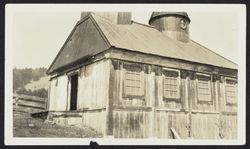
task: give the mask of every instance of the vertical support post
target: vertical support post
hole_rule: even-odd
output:
[[[215,95],[215,111],[219,112],[220,111],[219,108],[219,78],[220,77],[216,76],[214,78],[214,89],[215,93],[214,91]]]
[[[222,138],[223,140],[224,136],[222,128],[223,127],[222,124],[222,112],[224,109],[224,104],[223,106],[224,100],[224,87],[223,89],[224,85],[224,78],[222,76],[218,76],[218,104],[219,120],[219,136],[221,140]]]
[[[215,100],[215,111],[219,112],[219,114],[217,114],[218,118],[218,120],[216,124],[216,125],[218,128],[218,136],[220,139],[221,135],[221,127],[220,123],[221,119],[221,115],[219,103],[219,77],[218,75],[214,75],[213,79],[214,83],[214,90],[215,96],[214,94]]]
[[[50,96],[51,92],[50,94],[51,90],[51,82],[49,82],[48,95],[47,100],[45,102],[45,110],[49,110],[49,106]]]
[[[113,103],[114,93],[113,95],[115,88],[115,76],[116,78],[115,74],[115,70],[113,68],[113,64],[112,66],[111,60],[108,61],[109,65],[109,87],[108,91],[109,90],[107,102],[106,111],[106,129],[104,133],[104,136],[113,136]]]
[[[152,66],[148,66],[149,68],[148,72],[150,80],[149,78],[149,81],[153,84],[151,84],[148,86],[150,91],[149,94],[150,94],[149,96],[150,106],[152,107],[152,111],[150,112],[149,121],[150,125],[149,123],[150,128],[149,131],[149,135],[151,138],[155,138],[155,134],[154,130],[155,124],[155,104],[157,97],[156,91],[157,93],[156,86],[156,80],[155,73],[151,73],[153,72],[152,70]]]
[[[187,104],[188,116],[187,114],[188,122],[187,120],[188,124],[187,128],[188,130],[188,137],[191,138],[192,136],[192,99],[193,101],[192,97],[187,93],[191,93],[191,79],[193,74],[192,74],[189,72],[186,78],[186,84],[187,100]]]
[[[70,110],[69,109],[70,97],[70,88],[71,90],[70,82],[70,78],[68,75],[67,87],[67,91],[66,104],[66,111]]]

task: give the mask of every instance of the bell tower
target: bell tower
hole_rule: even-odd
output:
[[[153,12],[149,21],[149,25],[153,26],[157,29],[163,33],[167,36],[171,38],[185,43],[189,41],[189,25],[191,21],[186,12]]]

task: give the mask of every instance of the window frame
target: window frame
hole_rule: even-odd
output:
[[[181,73],[180,73],[181,71],[177,69],[163,67],[162,70],[162,79],[163,77],[162,86],[162,92],[163,100],[167,100],[170,101],[168,100],[179,101],[181,98]],[[163,72],[164,71],[174,71],[178,73],[177,82],[178,83],[177,86],[178,90],[177,91],[177,97],[166,97],[164,94],[165,78],[166,77]]]
[[[123,62],[122,69],[122,77],[123,75],[122,80],[122,97],[128,99],[145,99],[145,95],[146,93],[145,89],[146,87],[145,76],[143,66],[142,66],[138,64],[132,64],[128,63],[124,64]],[[131,72],[133,73],[137,71],[130,70],[123,65],[125,65],[129,67],[140,67],[141,71],[139,72],[140,76],[140,81],[142,81],[142,83],[139,83],[144,85],[140,86],[142,94],[143,95],[134,95],[126,93],[125,88],[126,74],[127,72]]]
[[[212,75],[210,74],[202,73],[198,73],[197,71],[195,79],[196,81],[196,90],[197,102],[200,103],[206,103],[213,104],[212,93]],[[211,93],[208,95],[210,96],[210,100],[205,100],[198,97],[200,97],[199,94],[199,81],[198,76],[203,76],[208,77],[211,79],[208,81],[209,85],[209,91],[207,92]]]
[[[237,78],[229,77],[225,77],[224,81],[225,80],[224,84],[225,83],[224,87],[225,93],[225,100],[227,105],[237,105],[238,97],[238,85]],[[235,85],[235,93],[236,91],[235,95],[235,99],[232,101],[233,100],[228,100],[227,95],[227,89],[226,91],[227,84],[227,80],[232,80],[236,82]]]

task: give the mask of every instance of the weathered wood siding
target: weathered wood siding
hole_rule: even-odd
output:
[[[180,77],[180,97],[181,98],[172,100],[168,99],[164,99],[163,94],[163,77],[161,71],[161,67],[156,67],[156,72],[152,71],[151,73],[156,74],[155,79],[155,98],[156,102],[155,107],[155,127],[154,125],[155,136],[159,138],[173,138],[172,132],[169,129],[174,128],[181,138],[188,138],[189,133],[188,128],[188,124],[187,105],[186,101],[187,95],[187,88],[186,79],[182,77]]]
[[[68,124],[80,126],[86,125],[91,127],[95,129],[100,132],[105,133],[106,123],[106,108],[108,99],[109,77],[110,64],[109,60],[101,60],[99,61],[68,72],[65,75],[59,76],[51,80],[50,93],[50,103],[49,110],[55,113],[58,111],[68,111],[64,116],[60,115],[53,119],[58,123],[63,124]],[[73,118],[71,113],[76,111],[70,111],[70,99],[71,85],[70,76],[73,74],[78,74],[78,81],[77,104],[77,108],[76,112],[78,112],[78,116],[76,118],[74,114]]]
[[[105,108],[101,109],[91,110],[85,110],[82,115],[82,124],[90,127],[95,129],[97,131],[103,134],[107,133],[105,132],[106,128],[106,113],[107,113]]]
[[[151,137],[164,138],[174,138],[170,129],[173,128],[182,139],[190,138],[199,139],[233,139],[237,138],[237,104],[227,104],[225,94],[225,82],[224,77],[227,73],[230,77],[236,73],[229,70],[221,70],[198,64],[185,63],[169,60],[162,60],[162,63],[157,62],[157,59],[150,64],[152,59],[145,57],[135,57],[132,55],[119,55],[122,53],[112,53],[107,56],[114,56],[115,58],[101,60],[69,72],[57,78],[57,87],[55,78],[51,80],[50,98],[61,97],[60,101],[58,98],[50,100],[50,110],[69,110],[71,84],[68,76],[73,73],[79,73],[78,84],[78,99],[77,103],[78,113],[80,110],[80,116],[75,117],[75,122],[90,126],[101,132],[105,135],[112,136],[116,138],[147,138]],[[124,95],[124,81],[126,77],[126,71],[132,68],[127,67],[134,65],[141,67],[139,75],[143,85],[143,96],[130,96]],[[167,68],[179,70],[180,97],[173,99],[164,97],[163,90],[164,82],[163,84],[164,73],[163,68]],[[203,72],[211,75],[211,101],[206,101],[198,100],[197,78],[196,74]],[[62,88],[63,96],[57,94],[57,88],[60,88],[60,83],[67,87]],[[64,101],[66,104],[57,105]],[[74,123],[74,119],[70,122]],[[124,60],[118,59],[119,57]],[[141,63],[135,62],[140,61]]]
[[[105,108],[107,103],[108,95],[108,91],[107,89],[109,85],[109,62],[107,61],[100,61],[83,67],[77,70],[74,71],[78,73],[78,88],[77,105],[77,109],[79,110],[88,108],[89,109]],[[67,75],[68,74],[70,75],[71,72],[68,72],[68,73],[58,77],[54,78],[50,81],[50,103],[49,110],[56,111],[64,111],[69,110],[70,96],[71,87],[70,76]]]
[[[113,76],[114,80],[110,83],[114,86],[112,95],[113,99],[113,133],[114,137],[127,137],[138,138],[142,137],[145,138],[155,136],[161,138],[173,138],[169,128],[173,128],[179,133],[181,137],[186,138],[188,137],[188,131],[187,127],[188,119],[186,112],[181,112],[181,109],[185,108],[186,104],[184,99],[186,98],[186,90],[185,79],[181,79],[181,82],[184,84],[181,90],[181,99],[175,101],[171,101],[163,100],[163,95],[162,91],[163,85],[163,77],[161,73],[156,75],[156,72],[150,70],[155,69],[148,65],[148,73],[144,73],[145,81],[145,96],[139,99],[135,98],[137,97],[128,99],[122,96],[123,88],[123,76],[125,71],[121,63],[115,63],[114,61],[113,65],[115,65],[113,71],[114,71]],[[161,67],[157,69],[161,71]]]
[[[165,138],[173,138],[173,135],[170,129],[173,128],[178,134],[182,138],[206,139],[235,138],[237,127],[237,114],[228,113],[228,111],[232,111],[233,108],[237,109],[237,105],[229,105],[223,102],[225,97],[223,92],[224,86],[216,76],[211,78],[210,85],[211,83],[211,101],[205,102],[198,100],[197,83],[196,72],[182,69],[180,71],[180,99],[165,99],[163,96],[163,80],[162,67],[153,65],[139,64],[147,68],[148,71],[143,71],[145,79],[145,96],[139,99],[135,98],[127,98],[123,96],[123,84],[125,71],[123,67],[124,62],[133,65],[133,62],[118,60],[112,60],[111,72],[113,80],[109,83],[112,90],[110,96],[112,103],[111,124],[112,122],[111,129],[112,133],[115,138],[146,138],[150,137]],[[221,106],[224,106],[224,112],[220,110]],[[227,116],[224,115],[227,110]]]
[[[109,63],[107,60],[103,60],[98,62],[82,67],[79,74],[78,89],[78,109],[83,109],[87,108],[90,109],[105,108],[107,104],[108,95],[109,79]]]
[[[173,139],[173,136],[171,131],[169,130],[172,128],[174,128],[178,134],[182,139],[184,139],[188,138],[189,133],[188,128],[188,118],[186,113],[184,112],[176,111],[158,110],[155,114],[155,123],[154,132],[156,137],[159,138],[166,138]]]
[[[196,139],[219,139],[219,116],[218,114],[204,113],[192,113],[191,118],[192,119],[191,126],[191,136]]]
[[[115,138],[148,138],[149,136],[149,112],[142,110],[128,110],[125,109],[121,110],[114,110],[113,113],[113,120],[114,134],[113,134]]]
[[[237,104],[228,104],[226,100],[225,91],[225,77],[221,77],[220,80],[219,89],[220,93],[219,91],[220,110],[220,137],[226,139],[237,139],[237,131],[238,127],[237,122]]]
[[[53,78],[50,82],[50,89],[49,106],[49,110],[58,111],[64,111],[68,109],[66,109],[67,103],[67,89],[68,79],[67,75],[63,75],[56,78]]]
[[[237,115],[230,114],[228,115],[225,114],[220,117],[220,138],[227,139],[237,139]]]

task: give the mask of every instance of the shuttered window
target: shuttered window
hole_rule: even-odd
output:
[[[125,67],[124,78],[124,95],[127,96],[143,96],[144,94],[144,76],[141,68],[137,66],[127,66]]]
[[[198,100],[201,101],[212,101],[211,94],[211,77],[210,75],[202,74],[198,74],[196,75],[197,77],[197,88]]]
[[[180,98],[180,72],[177,70],[163,69],[163,77],[164,75],[163,80],[164,78],[163,83],[163,92],[164,98],[167,98],[176,99]]]
[[[226,78],[225,83],[225,89],[226,99],[227,103],[236,103],[237,101],[237,81],[235,79],[231,78]]]

